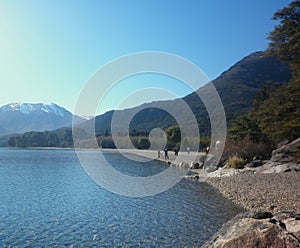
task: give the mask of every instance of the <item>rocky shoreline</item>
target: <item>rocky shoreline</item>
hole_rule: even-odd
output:
[[[249,211],[238,215],[224,225],[203,247],[208,248],[259,247],[263,248],[268,247],[286,247],[293,248],[300,247],[300,162],[299,160],[300,138],[288,144],[284,145],[273,151],[271,160],[262,162],[256,169],[256,166],[239,170],[229,173],[217,171],[210,174],[214,175],[207,178],[206,182],[216,188],[226,197],[236,204]]]
[[[172,160],[168,162],[170,165],[189,168],[190,172],[187,178],[192,178],[211,185],[219,191],[224,196],[229,199],[235,204],[243,208],[247,211],[238,215],[224,225],[203,247],[207,248],[258,247],[264,248],[267,247],[289,247],[293,248],[300,247],[300,163],[299,159],[300,143],[300,138],[290,143],[284,145],[272,152],[272,158],[268,161],[253,161],[247,165],[244,169],[230,169],[220,168],[218,169],[214,166],[203,169],[201,163],[203,164],[203,154],[199,154],[199,161],[192,164],[185,163],[185,155],[181,163],[173,164]],[[153,153],[148,153],[146,157],[153,157]],[[135,155],[145,156],[144,152],[137,154]],[[201,177],[204,170],[205,180]]]
[[[298,139],[273,151],[271,159],[263,162],[257,167],[253,167],[251,163],[243,169],[220,169],[210,173],[206,182],[219,190],[223,195],[231,200],[235,203],[250,211],[268,211],[272,212],[281,211],[291,211],[300,212],[300,162],[297,156],[300,149],[300,139]]]
[[[289,211],[300,212],[300,162],[295,160],[291,155],[295,150],[294,148],[300,146],[300,138],[297,142],[293,142],[282,147],[274,151],[272,158],[268,161],[264,161],[264,164],[258,167],[247,167],[243,169],[227,169],[221,168],[217,169],[207,168],[207,172],[203,181],[211,185],[227,198],[236,204],[249,211],[269,211],[273,213],[281,211]],[[154,159],[156,155],[156,151],[132,150],[127,150],[126,153]],[[183,162],[190,157],[186,154],[181,155],[180,163],[172,164],[173,159],[167,161],[162,158],[155,158],[158,160],[167,162],[172,166],[187,167],[192,167],[187,163]],[[196,180],[201,179],[201,173],[203,173],[203,169],[190,169],[188,177]],[[204,154],[199,154],[200,161]]]
[[[223,225],[221,229],[207,242],[201,248],[239,248],[243,247],[252,248],[281,248],[285,247],[290,248],[300,248],[300,214],[296,214],[292,212],[280,212],[273,214],[269,212],[248,212],[239,214]]]
[[[211,163],[213,156],[202,153],[197,153],[189,154],[185,152],[176,157],[174,154],[169,154],[170,158],[166,160],[163,156],[158,157],[157,151],[143,150],[127,150],[121,151],[129,155],[140,156],[151,160],[154,159],[161,161],[165,161],[170,166],[175,166],[187,169],[189,170],[187,177],[212,186],[216,189],[224,196],[229,199],[235,204],[245,209],[245,212],[241,213],[228,222],[207,242],[202,246],[206,248],[224,248],[257,247],[259,248],[272,247],[278,248],[285,247],[293,248],[300,247],[300,142],[300,138],[290,143],[284,145],[273,151],[271,159],[267,161],[255,160],[247,164],[244,169],[237,169],[217,168],[217,166]],[[204,161],[208,161],[208,166],[204,166]]]

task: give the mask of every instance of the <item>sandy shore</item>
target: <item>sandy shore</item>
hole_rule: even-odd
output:
[[[300,172],[287,172],[283,173],[259,174],[236,175],[231,177],[209,178],[205,181],[218,189],[223,195],[233,201],[234,203],[239,205],[248,210],[259,210],[275,212],[282,211],[293,211],[300,212]]]

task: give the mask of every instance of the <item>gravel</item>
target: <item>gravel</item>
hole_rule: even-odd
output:
[[[229,177],[212,178],[208,178],[206,182],[219,190],[223,195],[231,200],[236,204],[248,210],[257,211],[269,211],[273,212],[284,211],[291,211],[300,212],[300,172],[286,172],[284,173],[260,174],[242,174]]]

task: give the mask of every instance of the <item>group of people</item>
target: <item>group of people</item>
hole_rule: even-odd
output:
[[[164,156],[165,160],[169,160],[168,150],[166,147],[164,150]],[[178,152],[179,152],[177,148],[175,148],[174,151],[175,156],[178,156]],[[161,152],[158,148],[158,158],[162,157],[161,156]]]
[[[214,147],[213,146],[214,151],[218,151],[220,144],[221,146],[221,141],[217,140]],[[164,156],[165,160],[169,160],[169,158],[168,151],[169,151],[166,147],[163,151],[164,151]],[[208,154],[210,152],[211,148],[210,146],[207,146],[205,150],[205,153]],[[174,152],[175,156],[179,156],[178,155],[179,150],[176,148],[174,148]],[[161,156],[161,152],[158,148],[158,158],[162,157]],[[187,146],[186,150],[189,155],[190,153],[190,148],[188,147]]]

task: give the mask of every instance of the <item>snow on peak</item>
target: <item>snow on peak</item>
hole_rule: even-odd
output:
[[[21,112],[24,114],[28,114],[36,110],[36,107],[35,106],[31,104],[21,103],[19,106],[20,113]]]
[[[3,112],[15,111],[19,111],[24,114],[28,114],[33,111],[35,110],[35,109],[34,105],[25,103],[21,103],[19,102],[17,103],[13,103],[6,105],[2,107]]]
[[[43,104],[43,107],[42,105],[41,110],[47,113],[53,113],[59,116],[65,116],[68,111],[67,111],[63,108],[53,103],[49,103],[51,104]]]
[[[69,112],[65,109],[61,107],[56,104],[52,103],[48,104],[40,103],[35,104],[27,103],[23,103],[17,102],[19,103],[12,103],[4,106],[0,108],[3,112],[16,111],[18,111],[24,114],[29,114],[32,112],[38,111],[42,111],[46,113],[52,113],[54,114],[62,117],[68,114]]]

